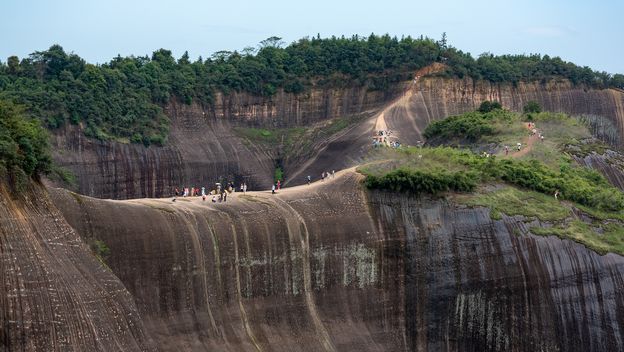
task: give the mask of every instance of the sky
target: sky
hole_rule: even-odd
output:
[[[580,65],[611,73],[624,73],[624,48],[622,36],[624,32],[624,0],[517,0],[463,1],[377,0],[316,0],[304,2],[291,0],[164,1],[160,0],[0,0],[0,60],[6,62],[7,56],[16,55],[21,58],[35,51],[48,49],[52,44],[60,44],[68,52],[73,52],[92,63],[103,63],[118,55],[148,55],[160,48],[170,49],[177,58],[187,49],[191,58],[208,57],[218,50],[242,50],[272,36],[280,36],[287,44],[305,36],[344,36],[378,34],[425,36],[437,39],[446,31],[449,44],[477,56],[485,51],[497,54],[525,54],[538,53],[557,56]]]

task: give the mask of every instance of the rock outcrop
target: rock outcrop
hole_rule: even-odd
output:
[[[417,351],[621,351],[624,347],[624,258],[614,254],[601,256],[577,243],[553,237],[532,236],[527,228],[538,225],[535,220],[514,217],[492,220],[487,209],[458,206],[450,200],[418,199],[404,195],[363,191],[357,174],[347,171],[328,181],[282,190],[276,196],[269,193],[234,194],[224,203],[203,202],[199,199],[110,201],[78,196],[62,190],[53,190],[53,199],[72,227],[86,239],[98,238],[112,250],[107,263],[132,294],[149,335],[163,351],[243,350],[298,351]]]
[[[313,89],[310,93],[295,95],[281,92],[272,98],[256,97],[241,93],[217,96],[213,106],[186,105],[173,101],[164,110],[171,120],[171,129],[167,147],[146,147],[113,142],[103,142],[85,138],[77,127],[68,127],[55,133],[53,141],[56,163],[67,168],[77,176],[78,183],[76,189],[79,193],[97,197],[119,199],[168,196],[174,187],[191,186],[217,181],[220,177],[237,182],[245,181],[255,188],[266,188],[270,185],[278,156],[271,150],[265,150],[248,142],[233,132],[234,126],[277,127],[308,126],[312,123],[337,117],[356,115],[371,116],[402,96],[409,84],[405,82],[392,87],[386,91],[368,91],[366,87],[337,89]],[[389,129],[397,131],[404,144],[413,144],[422,139],[421,132],[433,120],[475,109],[483,100],[500,100],[507,109],[520,110],[528,100],[538,101],[546,110],[565,112],[574,115],[592,115],[609,118],[616,129],[611,142],[621,144],[621,137],[624,133],[624,93],[613,90],[597,90],[574,86],[566,81],[554,81],[544,84],[539,83],[495,84],[479,81],[424,77],[419,79],[410,96],[389,112],[386,121]],[[310,157],[291,157],[285,166],[287,175],[299,177],[292,183],[301,184],[305,174],[318,175],[323,171],[346,168],[356,164],[369,142],[375,126],[370,120],[363,119],[362,124],[353,128],[352,132],[321,141],[312,148],[318,152]],[[327,158],[317,163],[309,159]]]
[[[144,351],[153,350],[150,339],[145,335],[143,324],[132,296],[110,270],[97,259],[52,203],[43,187],[34,185],[26,192],[15,197],[9,194],[6,186],[0,185],[0,351]]]

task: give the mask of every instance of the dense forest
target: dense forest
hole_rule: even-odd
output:
[[[469,54],[447,45],[445,34],[439,42],[429,38],[396,37],[372,35],[368,37],[335,38],[303,38],[285,47],[278,36],[262,41],[257,48],[246,48],[241,51],[219,51],[207,59],[199,58],[192,61],[186,53],[176,60],[170,51],[162,49],[155,51],[151,57],[116,57],[107,63],[99,65],[89,64],[75,54],[65,52],[61,46],[54,45],[45,51],[38,51],[25,58],[9,57],[6,62],[0,62],[0,97],[25,106],[30,114],[42,120],[47,127],[54,129],[68,123],[82,125],[87,136],[104,140],[113,139],[125,142],[162,145],[166,143],[169,123],[161,107],[174,98],[188,104],[195,102],[206,105],[213,103],[215,92],[245,92],[262,96],[272,96],[279,90],[294,93],[302,93],[314,86],[328,87],[366,85],[371,89],[383,89],[393,82],[409,79],[413,71],[435,62],[444,62],[449,68],[442,74],[450,77],[469,77],[497,82],[546,81],[555,77],[566,78],[576,84],[583,84],[593,87],[624,87],[624,76],[594,71],[587,67],[580,67],[557,58],[537,55],[496,56],[484,54],[475,59]]]

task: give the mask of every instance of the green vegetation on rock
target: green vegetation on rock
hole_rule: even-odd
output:
[[[314,87],[342,87],[365,86],[373,90],[384,90],[394,83],[411,79],[414,71],[436,62],[446,63],[447,70],[437,74],[452,77],[470,77],[494,82],[545,81],[555,78],[566,78],[574,83],[594,87],[624,87],[624,76],[602,73],[555,58],[537,55],[513,55],[496,56],[485,54],[476,59],[470,55],[447,45],[446,40],[436,41],[429,38],[394,37],[371,35],[367,37],[303,38],[284,47],[280,38],[272,37],[261,42],[258,48],[247,48],[241,51],[219,51],[207,59],[199,58],[192,62],[186,52],[177,61],[169,50],[159,49],[149,56],[116,57],[109,62],[101,65],[88,64],[77,55],[65,52],[61,46],[55,45],[44,51],[38,51],[23,59],[11,55],[5,63],[0,62],[0,96],[24,105],[32,115],[42,120],[46,126],[53,129],[68,124],[80,125],[87,136],[103,140],[160,145],[166,144],[169,128],[169,119],[164,115],[162,107],[173,99],[186,104],[212,105],[217,93],[245,92],[260,96],[272,96],[280,90],[289,93],[300,94]]]
[[[579,242],[601,253],[612,252],[624,254],[624,193],[614,187],[598,172],[575,164],[566,151],[579,149],[576,145],[580,143],[586,152],[604,152],[604,145],[592,139],[582,122],[562,114],[540,113],[531,107],[532,118],[538,129],[549,136],[547,142],[537,141],[524,154],[508,155],[501,151],[501,143],[530,138],[524,120],[528,116],[497,109],[484,113],[474,112],[456,116],[431,124],[426,133],[428,138],[452,143],[463,138],[466,142],[464,146],[480,151],[484,149],[490,151],[477,154],[469,149],[460,149],[442,146],[417,148],[409,147],[396,150],[382,148],[372,153],[372,159],[379,159],[359,169],[366,175],[365,183],[368,188],[410,193],[439,195],[444,192],[458,192],[451,197],[457,202],[470,206],[489,207],[491,217],[496,220],[502,219],[503,214],[541,220],[542,225],[530,229],[535,235],[554,235]],[[589,151],[594,145],[598,149]]]
[[[533,191],[521,190],[515,187],[504,187],[498,190],[484,192],[469,196],[459,197],[456,199],[461,203],[472,206],[481,206],[489,208],[493,219],[500,219],[502,213],[510,216],[519,215],[527,217],[534,217],[544,221],[559,221],[563,220],[571,215],[571,210],[560,202],[554,199],[554,197]]]
[[[41,173],[48,173],[51,169],[51,158],[49,152],[47,132],[40,126],[39,121],[27,118],[21,108],[10,102],[0,100],[0,178],[8,179],[10,186],[18,186],[23,185],[25,181]]]

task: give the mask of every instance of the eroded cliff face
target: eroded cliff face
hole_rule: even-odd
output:
[[[59,165],[68,169],[77,176],[77,184],[75,188],[79,193],[101,198],[121,199],[170,196],[175,187],[205,186],[222,178],[226,181],[247,182],[251,189],[266,189],[272,183],[276,156],[275,150],[269,150],[249,143],[234,132],[234,126],[275,127],[305,126],[318,121],[337,117],[364,114],[381,107],[395,96],[402,85],[398,85],[386,91],[369,91],[366,87],[322,90],[315,89],[306,94],[296,95],[281,92],[272,98],[255,97],[244,93],[218,94],[213,106],[184,105],[174,100],[164,108],[171,121],[169,140],[166,147],[144,147],[140,145],[98,141],[84,137],[79,128],[71,126],[55,131],[53,138],[54,158]]]
[[[72,195],[63,190],[53,190],[53,199],[71,225],[85,238],[99,238],[112,249],[107,263],[132,294],[148,333],[162,350],[337,351],[350,350],[377,351],[425,350],[432,351],[621,351],[624,347],[624,257],[612,254],[601,256],[575,242],[528,234],[528,227],[540,224],[518,217],[492,221],[487,209],[459,207],[450,200],[428,200],[387,193],[368,193],[360,187],[358,174],[344,172],[326,182],[282,190],[276,196],[269,193],[233,194],[226,203],[202,203],[201,199],[109,201]]]
[[[153,350],[151,342],[144,332],[144,327],[133,299],[124,286],[111,271],[98,261],[78,234],[68,225],[63,216],[50,201],[46,190],[40,186],[33,186],[16,200],[9,194],[4,186],[0,186],[0,351],[142,351]]]
[[[337,117],[357,115],[374,117],[375,113],[403,96],[402,102],[388,113],[386,119],[388,128],[395,131],[404,144],[414,144],[421,139],[422,130],[433,120],[475,109],[484,100],[500,100],[506,108],[520,111],[528,100],[538,101],[546,110],[564,112],[575,115],[587,114],[609,118],[617,132],[605,134],[611,144],[621,144],[624,130],[624,94],[614,90],[598,90],[576,87],[565,81],[547,83],[495,84],[479,81],[424,77],[419,80],[408,98],[403,95],[410,83],[397,84],[386,91],[368,91],[366,87],[338,89],[314,89],[305,94],[295,95],[281,92],[270,98],[252,96],[242,93],[217,96],[213,106],[186,105],[173,101],[164,109],[172,121],[168,145],[164,147],[146,147],[110,142],[104,142],[88,139],[74,126],[56,132],[53,141],[56,163],[69,169],[77,176],[79,193],[97,197],[119,199],[168,196],[175,187],[192,186],[214,182],[221,177],[238,182],[247,181],[254,189],[270,187],[275,166],[276,153],[248,142],[234,133],[233,126],[278,127],[308,126],[312,123]],[[318,175],[323,171],[353,166],[358,162],[369,143],[376,124],[370,119],[363,119],[361,124],[353,129],[353,133],[328,138],[310,147],[319,154],[311,157],[290,156],[285,172],[299,178],[293,183],[302,183],[306,174]],[[310,158],[319,159],[320,163],[309,163]]]
[[[378,109],[401,93],[406,84],[402,83],[394,85],[383,91],[375,90],[369,90],[367,86],[330,89],[312,89],[305,93],[299,94],[285,93],[281,90],[273,97],[259,97],[245,93],[217,94],[214,105],[208,109],[210,114],[216,118],[231,121],[242,121],[256,126],[269,127],[285,127],[306,126],[323,120],[360,114],[369,111]]]
[[[589,115],[609,118],[618,133],[609,134],[608,142],[622,146],[620,137],[624,135],[624,92],[610,89],[600,90],[576,86],[565,80],[555,80],[544,83],[536,82],[512,84],[496,84],[485,81],[475,81],[471,79],[449,79],[434,77],[425,77],[418,80],[414,92],[407,103],[399,107],[404,111],[396,111],[387,119],[390,129],[401,132],[406,142],[413,142],[413,138],[420,138],[420,134],[429,123],[434,120],[474,110],[485,100],[498,101],[507,109],[521,112],[527,101],[537,101],[545,111],[562,112],[572,115]]]

